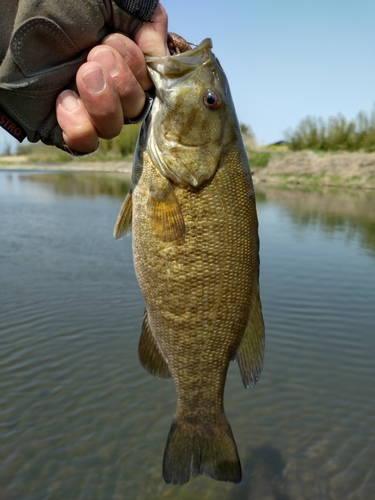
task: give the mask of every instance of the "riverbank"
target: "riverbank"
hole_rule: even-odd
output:
[[[375,153],[315,153],[311,151],[292,152],[288,151],[273,152],[268,163],[264,168],[252,168],[254,183],[262,182],[280,185],[304,185],[327,186],[356,187],[368,189],[375,189]]]
[[[82,171],[105,172],[117,172],[130,174],[132,169],[132,162],[127,160],[103,161],[89,161],[86,156],[85,159],[74,159],[70,161],[52,162],[46,162],[30,161],[27,156],[0,156],[0,170],[43,171],[56,171],[75,172]]]
[[[370,189],[375,189],[375,153],[315,153],[310,151],[293,152],[292,151],[270,151],[270,157],[266,166],[259,167],[250,162],[253,175],[254,183],[267,183],[275,185],[288,186],[306,185],[315,186],[323,186],[352,187]],[[89,157],[63,162],[43,162],[29,161],[28,156],[0,156],[0,169],[12,170],[65,171],[86,171],[131,173],[132,161],[126,160],[90,161]]]

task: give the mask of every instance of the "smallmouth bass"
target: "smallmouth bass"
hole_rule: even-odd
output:
[[[168,437],[163,460],[163,476],[166,483],[185,484],[191,476],[203,474],[222,481],[241,482],[241,466],[232,432],[224,412],[223,402],[224,388],[229,362],[237,360],[245,388],[255,385],[261,373],[264,349],[264,328],[259,291],[259,240],[255,198],[250,171],[226,76],[213,53],[211,39],[205,39],[199,46],[178,54],[161,57],[146,57],[149,72],[155,86],[156,95],[150,112],[141,129],[134,161],[131,188],[121,208],[114,231],[115,238],[120,238],[132,230],[134,267],[146,306],[139,345],[139,361],[151,374],[164,378],[172,377],[177,391],[177,408]]]

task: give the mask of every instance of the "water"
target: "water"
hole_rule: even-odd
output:
[[[181,487],[165,485],[161,476],[161,463],[165,442],[175,408],[175,395],[172,382],[153,378],[142,369],[137,359],[137,347],[144,305],[133,272],[130,237],[115,243],[111,232],[127,186],[122,179],[90,174],[41,174],[0,173],[0,500],[32,500],[59,499],[95,500],[202,499],[229,500],[374,499],[375,486],[375,364],[375,193],[368,191],[338,192],[294,192],[258,187],[261,246],[261,289],[267,333],[265,367],[258,385],[248,391],[243,388],[236,364],[231,364],[226,389],[226,410],[237,442],[243,466],[243,482],[236,486],[200,477]]]

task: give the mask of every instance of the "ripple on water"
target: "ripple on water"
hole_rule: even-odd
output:
[[[144,308],[132,267],[130,238],[115,244],[110,234],[120,203],[106,196],[93,198],[48,192],[48,198],[43,198],[44,187],[28,179],[9,195],[2,191],[2,233],[9,236],[0,245],[0,494],[1,500],[82,499],[213,499],[217,500],[274,499],[369,500],[375,488],[374,417],[374,292],[375,266],[367,251],[363,253],[358,238],[347,239],[343,232],[329,234],[317,225],[305,227],[298,217],[295,221],[275,202],[264,205],[260,212],[262,251],[261,287],[267,335],[265,365],[259,384],[247,391],[243,388],[237,364],[231,362],[225,394],[226,411],[237,442],[243,466],[243,482],[236,487],[200,477],[181,487],[166,487],[161,476],[162,455],[177,400],[172,382],[153,378],[140,367],[136,352]],[[22,223],[27,213],[28,226]]]

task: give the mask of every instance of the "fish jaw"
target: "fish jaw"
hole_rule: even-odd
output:
[[[211,51],[212,43],[210,39],[206,39],[197,47],[177,55],[160,57],[146,57],[148,69],[155,86],[156,95],[149,118],[148,153],[152,161],[162,174],[178,186],[195,190],[200,188],[212,179],[218,169],[223,150],[234,141],[241,140],[237,119],[233,110],[233,104],[227,80],[219,62]],[[207,92],[214,93],[220,104],[215,110],[208,107],[205,98]]]
[[[153,82],[159,95],[163,95],[163,89],[168,88],[173,80],[177,79],[181,82],[186,81],[186,75],[197,70],[211,58],[212,54],[211,50],[213,46],[211,38],[206,38],[196,47],[180,54],[163,56],[146,56],[146,62]]]

